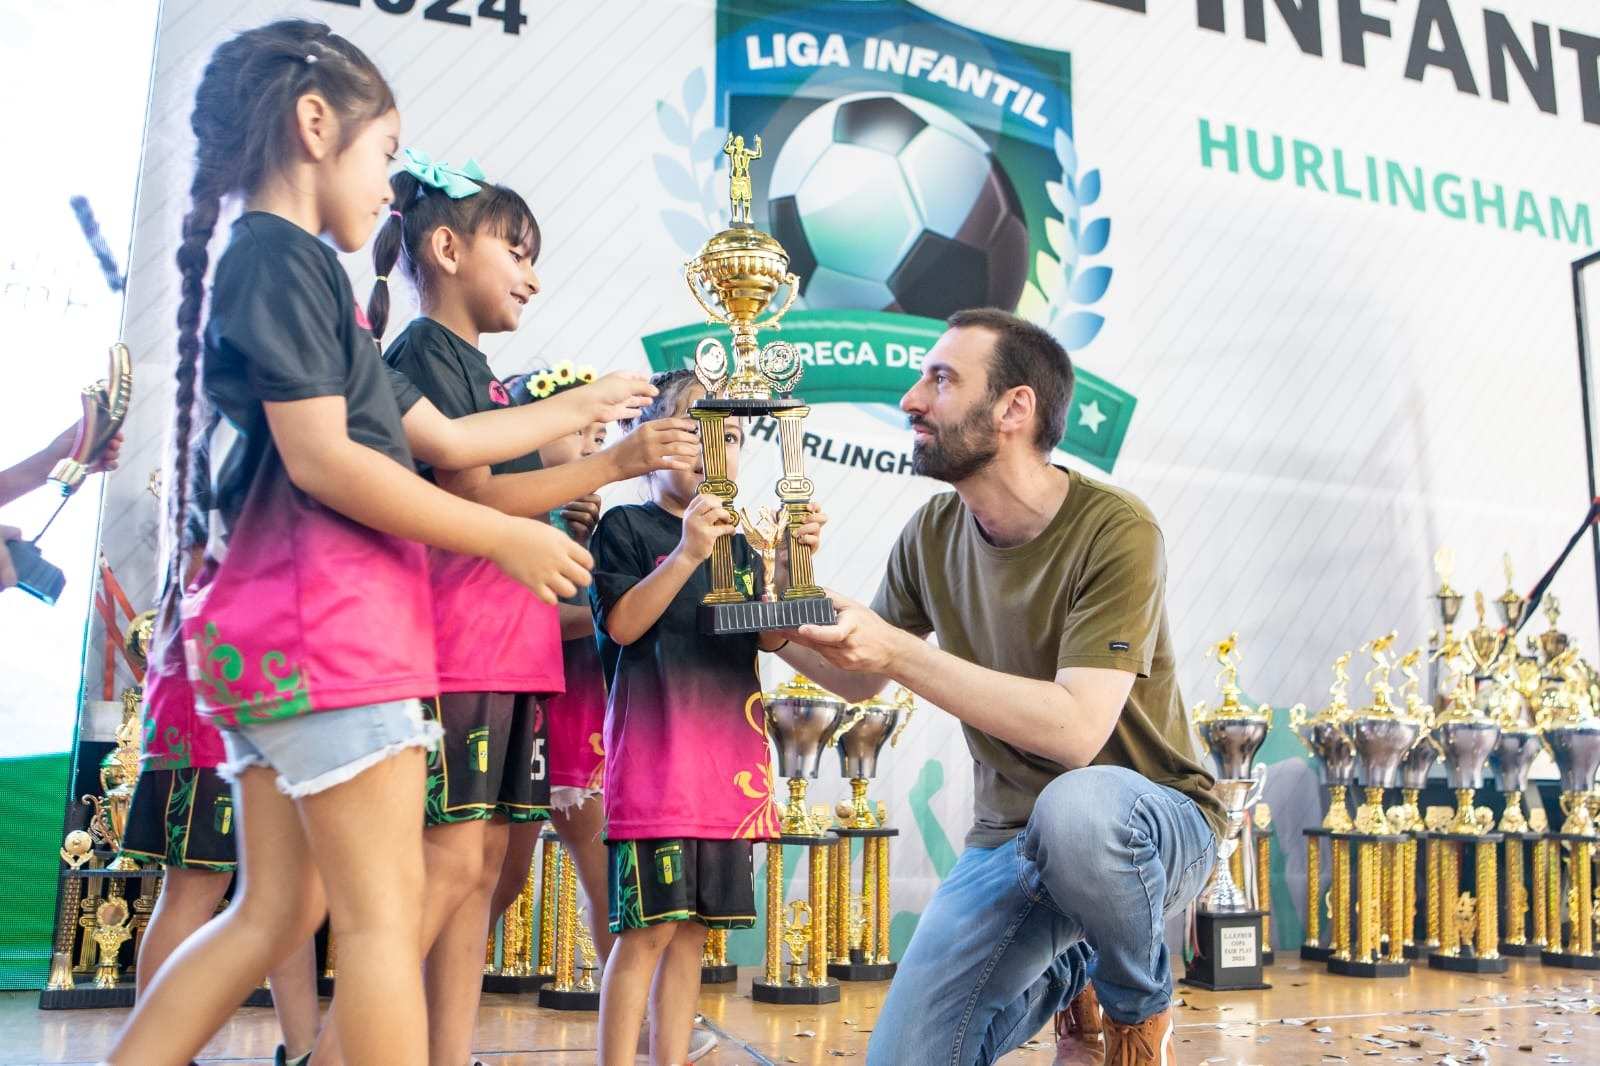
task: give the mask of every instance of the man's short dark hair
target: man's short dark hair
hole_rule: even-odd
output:
[[[1010,389],[1023,385],[1031,387],[1037,399],[1037,419],[1034,442],[1040,452],[1048,454],[1062,439],[1074,384],[1074,372],[1068,352],[1049,332],[1039,326],[998,308],[976,308],[956,312],[947,319],[947,325],[953,328],[980,328],[988,330],[996,337],[988,371],[989,400],[994,400]]]

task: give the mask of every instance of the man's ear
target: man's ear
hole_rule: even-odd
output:
[[[1031,434],[1037,410],[1037,397],[1030,385],[1020,385],[1009,390],[997,400],[998,427],[1002,432]]]

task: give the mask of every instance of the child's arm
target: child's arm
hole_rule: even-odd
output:
[[[402,421],[412,452],[418,459],[437,468],[461,470],[519,458],[566,434],[578,432],[594,422],[631,417],[658,391],[643,376],[621,372],[608,375],[593,383],[535,403],[448,419],[425,397],[407,410]]]
[[[712,546],[719,537],[736,531],[737,526],[732,514],[714,497],[698,493],[686,509],[683,518],[683,532],[679,543],[663,561],[629,590],[606,612],[604,623],[607,635],[619,645],[629,645],[653,627],[696,570],[710,557]]]
[[[591,610],[586,606],[578,606],[566,603],[558,604],[561,637],[563,641],[592,637],[594,631]]]
[[[631,479],[655,470],[691,469],[700,452],[694,422],[689,419],[660,419],[647,422],[603,450],[588,457],[548,469],[514,474],[492,475],[486,465],[459,471],[435,468],[435,480],[449,491],[506,513],[527,516],[541,516],[567,502],[593,492],[610,483]]]
[[[450,495],[390,458],[348,438],[345,397],[333,395],[293,401],[263,403],[268,424],[291,481],[306,494],[334,510],[373,529],[456,552],[487,558],[550,604],[589,584],[592,560],[587,551],[553,528],[527,519],[515,518]]]

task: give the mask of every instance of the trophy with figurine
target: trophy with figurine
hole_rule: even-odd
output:
[[[782,815],[781,836],[766,842],[766,955],[763,975],[752,983],[752,996],[759,1002],[795,1004],[836,1003],[840,996],[839,984],[828,976],[829,856],[837,842],[826,807],[811,811],[805,805],[807,780],[816,776],[823,751],[852,726],[845,701],[798,675],[763,697],[768,731],[777,751],[779,775],[789,779],[790,799]],[[804,923],[785,916],[784,845],[805,847],[808,858],[808,888]],[[792,965],[786,978],[782,968],[782,950],[788,945],[792,961],[804,965]],[[804,942],[794,939],[803,927]]]
[[[729,227],[711,236],[684,269],[689,290],[711,323],[732,329],[732,357],[720,339],[707,335],[696,347],[693,370],[707,395],[693,404],[689,414],[698,424],[704,475],[699,492],[717,497],[730,512],[739,488],[728,475],[722,425],[729,418],[769,415],[778,423],[783,473],[776,486],[783,516],[772,532],[764,594],[748,594],[736,586],[730,533],[718,539],[710,556],[712,587],[701,602],[700,625],[704,632],[716,634],[833,623],[833,603],[814,581],[810,546],[799,542],[799,529],[807,522],[814,486],[804,471],[803,424],[810,410],[794,393],[803,369],[797,348],[781,339],[758,344],[759,331],[778,330],[801,285],[780,242],[751,223],[749,162],[760,156],[759,137],[748,150],[742,137],[730,134],[723,150],[730,157],[730,196],[733,215]],[[787,548],[787,571],[780,582],[774,573],[778,543]],[[783,302],[764,318],[781,289]],[[757,528],[745,518],[747,537]]]
[[[1524,798],[1533,764],[1544,747],[1538,723],[1537,701],[1541,685],[1539,658],[1531,654],[1517,655],[1513,642],[1503,658],[1486,700],[1501,731],[1489,759],[1505,803],[1497,831],[1501,834],[1506,897],[1500,954],[1512,957],[1538,956],[1547,943],[1547,893],[1544,881],[1548,868],[1545,835],[1535,829],[1525,808]],[[1558,611],[1554,595],[1547,598],[1547,615],[1553,631]],[[1530,846],[1532,851],[1531,879],[1529,859]]]
[[[1354,783],[1355,751],[1343,727],[1352,712],[1348,700],[1350,652],[1344,652],[1332,665],[1335,679],[1329,690],[1329,703],[1309,718],[1299,708],[1291,712],[1291,727],[1314,757],[1321,781],[1329,789],[1329,808],[1320,826],[1303,830],[1307,845],[1307,879],[1304,940],[1300,952],[1301,958],[1312,961],[1326,961],[1332,949],[1323,942],[1322,927],[1323,902],[1320,893],[1323,841],[1328,839],[1331,860],[1334,852],[1332,834],[1353,829],[1347,803],[1347,789]]]
[[[1544,843],[1547,943],[1540,957],[1544,964],[1569,968],[1600,969],[1594,925],[1594,864],[1596,845],[1600,840],[1591,806],[1596,773],[1600,768],[1600,716],[1595,705],[1600,685],[1591,667],[1579,659],[1576,648],[1568,646],[1545,663],[1539,699],[1539,721],[1545,742],[1556,761],[1560,775],[1560,807],[1563,818],[1559,831],[1547,833]],[[1566,903],[1566,921],[1561,920]]]
[[[1270,704],[1253,709],[1241,702],[1238,684],[1238,636],[1236,632],[1207,650],[1206,656],[1221,666],[1216,681],[1223,698],[1215,708],[1203,702],[1192,709],[1191,718],[1217,767],[1217,780],[1213,790],[1227,811],[1228,825],[1217,847],[1218,857],[1211,883],[1196,903],[1195,919],[1198,947],[1184,981],[1212,990],[1264,989],[1264,927],[1263,886],[1255,884],[1256,863],[1244,861],[1239,842],[1266,780],[1266,768],[1253,762],[1270,728],[1272,715]]]
[[[1391,653],[1397,634],[1393,632],[1365,643],[1361,649],[1374,662],[1365,677],[1372,702],[1350,713],[1343,726],[1359,756],[1364,798],[1356,813],[1354,831],[1332,833],[1334,949],[1326,962],[1331,973],[1371,978],[1407,975],[1410,965],[1404,954],[1404,865],[1400,850],[1409,837],[1393,830],[1383,803],[1384,791],[1398,782],[1400,764],[1426,725],[1416,708],[1394,704],[1391,677],[1397,664]],[[1354,898],[1351,894],[1350,848],[1355,847]]]
[[[1500,726],[1481,707],[1472,663],[1457,648],[1449,647],[1450,693],[1442,713],[1436,718],[1432,732],[1446,767],[1448,785],[1455,791],[1457,807],[1446,830],[1428,834],[1429,846],[1440,848],[1438,861],[1429,863],[1428,895],[1440,918],[1440,945],[1427,957],[1430,968],[1480,973],[1502,973],[1508,968],[1507,959],[1500,954],[1497,846],[1504,839],[1493,830],[1494,820],[1488,809],[1474,806],[1476,790],[1483,785],[1483,770],[1500,738]],[[1458,919],[1470,909],[1462,906],[1463,899],[1470,901],[1474,927],[1462,930]]]
[[[1421,910],[1417,901],[1419,856],[1419,844],[1425,825],[1420,807],[1420,797],[1440,752],[1430,733],[1424,728],[1402,759],[1400,769],[1401,802],[1389,808],[1387,814],[1392,831],[1407,836],[1406,842],[1400,846],[1402,894],[1398,901],[1404,932],[1402,946],[1405,958],[1416,959],[1422,954],[1416,943]],[[1409,716],[1431,723],[1433,710],[1420,697],[1420,679],[1417,671],[1422,651],[1416,649],[1401,658],[1398,665],[1406,679],[1402,689],[1402,700]],[[1437,650],[1436,634],[1430,634],[1430,647]],[[1436,677],[1430,662],[1429,678]]]
[[[876,777],[879,757],[886,743],[893,748],[912,718],[915,705],[911,692],[897,685],[892,695],[875,697],[851,707],[849,725],[836,737],[841,773],[851,782],[852,800],[837,804],[838,826],[833,830],[839,840],[830,853],[831,908],[828,916],[832,954],[827,971],[840,981],[878,981],[891,979],[896,968],[890,957],[890,842],[899,832],[886,824],[883,803],[874,808],[867,800],[868,781]],[[859,839],[861,854],[860,893],[851,894],[851,848]]]

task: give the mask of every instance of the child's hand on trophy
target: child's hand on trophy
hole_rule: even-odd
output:
[[[586,546],[597,522],[601,507],[601,498],[596,494],[590,494],[566,504],[560,511],[560,515],[572,538],[578,543]]]
[[[676,470],[693,470],[699,461],[698,425],[690,418],[661,418],[645,422],[606,448],[603,454],[609,455],[615,467],[616,481],[642,476],[653,471]]]
[[[823,526],[827,523],[828,517],[822,510],[818,503],[813,502],[806,505],[811,516],[799,526],[796,532],[796,539],[799,544],[809,547],[813,553],[819,550]]]
[[[737,520],[716,496],[705,494],[697,494],[684,510],[680,550],[690,559],[700,563],[711,557],[713,545],[722,537],[737,531]]]

